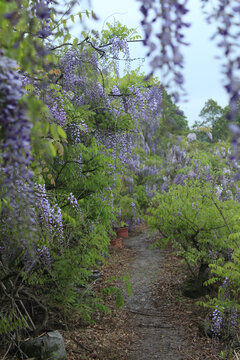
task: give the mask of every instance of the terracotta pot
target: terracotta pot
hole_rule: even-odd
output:
[[[117,247],[121,249],[122,249],[122,239],[123,238],[119,237],[115,239],[113,239],[111,240],[110,245],[113,247]]]
[[[125,228],[121,228],[117,229],[117,236],[119,237],[128,238],[128,227],[123,227]]]

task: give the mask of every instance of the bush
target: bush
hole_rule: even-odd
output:
[[[235,215],[240,210],[240,204],[233,200],[221,202],[216,195],[216,190],[211,184],[195,179],[186,179],[183,185],[173,185],[167,193],[158,194],[154,199],[149,210],[151,214],[147,220],[152,230],[158,230],[162,237],[156,242],[155,246],[161,246],[171,241],[179,256],[185,260],[192,274],[198,277],[198,272],[204,267],[212,262],[215,253],[220,253],[225,257],[229,247],[228,239],[230,231],[237,223]]]

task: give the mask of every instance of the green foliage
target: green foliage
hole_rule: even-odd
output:
[[[230,110],[229,106],[222,107],[215,101],[212,99],[208,99],[205,103],[199,115],[203,120],[201,121],[195,121],[193,128],[197,135],[199,140],[204,141],[210,141],[206,133],[211,131],[213,139],[212,142],[216,142],[220,140],[224,141],[228,140],[231,136],[229,129],[229,124],[228,117]],[[238,101],[238,111],[234,120],[238,125],[240,122],[240,116],[239,118],[240,110],[240,104]]]
[[[139,207],[139,206],[136,200],[134,199],[129,195],[122,195],[119,200],[118,203],[118,211],[120,211],[120,215],[118,218],[118,222],[117,226],[120,227],[126,226],[126,225],[128,221],[132,221],[137,215],[136,213]]]
[[[144,211],[148,208],[149,204],[149,199],[146,193],[146,185],[136,185],[134,193],[134,195],[136,198],[137,203],[139,204],[139,208]]]
[[[111,285],[110,286],[106,286],[102,291],[104,295],[115,295],[116,304],[116,308],[124,307],[125,306],[124,301],[123,294],[121,289]],[[131,297],[133,293],[132,292],[132,288],[130,283],[130,279],[129,275],[126,275],[122,278],[124,279],[119,279],[117,280],[123,280],[125,284],[125,288],[127,293],[129,297]],[[117,278],[113,279],[107,280],[109,281],[116,280],[118,279]]]
[[[200,126],[213,127],[213,126],[223,114],[223,110],[221,106],[219,106],[217,102],[212,99],[210,99],[206,102],[205,102],[204,106],[201,111],[199,115],[199,117],[203,118],[204,119],[201,124]]]
[[[212,133],[212,141],[215,142],[221,139],[226,139],[227,137],[228,131],[227,127],[225,130],[226,124],[223,127],[223,118],[226,122],[226,114],[225,109],[218,105],[218,103],[212,99],[209,99],[204,105],[200,112],[199,116],[204,120],[200,121],[195,121],[193,128],[197,136],[200,141],[206,141],[210,142],[211,141],[207,133]]]
[[[139,67],[135,69],[131,69],[131,71],[125,75],[124,75],[120,78],[113,76],[107,79],[109,86],[110,87],[116,83],[117,80],[119,88],[123,94],[128,94],[128,89],[131,85],[136,86],[140,88],[147,88],[155,85],[159,85],[159,80],[157,77],[153,77],[153,76],[146,79],[146,74],[141,71],[141,67]]]
[[[148,217],[148,222],[152,230],[158,230],[163,237],[155,244],[160,246],[171,241],[177,252],[188,264],[192,269],[193,273],[198,264],[197,270],[202,263],[209,264],[211,261],[211,251],[225,252],[229,245],[226,241],[229,235],[229,229],[233,228],[236,224],[236,220],[234,214],[240,210],[239,203],[232,200],[222,202],[217,198],[215,190],[211,185],[200,180],[191,179],[193,180],[185,180],[183,186],[179,185],[173,185],[167,193],[159,194],[154,198],[151,208],[149,210],[151,216]]]
[[[18,259],[12,263],[13,276],[17,290],[19,286],[36,297],[23,298],[27,308],[31,306],[34,322],[46,304],[47,312],[56,311],[67,314],[76,309],[85,317],[89,319],[94,309],[107,310],[102,299],[90,293],[92,270],[99,268],[99,261],[103,261],[102,254],[108,254],[109,237],[116,219],[116,211],[122,209],[121,221],[132,220],[147,208],[146,181],[156,181],[155,177],[150,175],[147,179],[140,175],[136,175],[129,171],[136,181],[136,185],[130,192],[123,184],[122,164],[113,155],[113,150],[107,150],[102,146],[98,146],[95,137],[96,130],[115,132],[129,132],[136,128],[136,124],[127,111],[123,111],[116,117],[113,110],[119,110],[121,104],[116,96],[110,108],[99,98],[86,105],[76,106],[73,100],[73,94],[62,92],[62,74],[60,68],[60,59],[71,47],[81,55],[91,56],[96,50],[91,42],[91,35],[83,32],[85,39],[80,46],[78,38],[73,40],[68,28],[68,21],[75,22],[77,15],[71,13],[71,3],[65,17],[53,9],[49,23],[52,33],[50,41],[39,35],[39,31],[47,25],[45,20],[39,20],[36,15],[35,2],[30,0],[18,1],[3,0],[0,4],[0,44],[5,56],[16,60],[20,73],[26,73],[32,83],[25,86],[26,91],[21,101],[32,124],[31,141],[33,161],[31,165],[34,176],[33,180],[35,184],[44,184],[46,188],[46,201],[61,212],[63,223],[62,229],[64,236],[61,240],[59,234],[41,220],[41,212],[36,205],[37,230],[37,238],[33,245],[36,251],[31,270]],[[143,88],[160,84],[156,77],[146,81],[138,69],[119,79],[110,73],[111,69],[104,69],[113,61],[104,57],[104,65],[99,52],[96,56],[104,71],[94,72],[90,61],[82,61],[80,68],[89,87],[95,85],[97,81],[102,84],[107,97],[116,81],[122,94],[129,95],[129,86],[135,85]],[[97,39],[98,44],[107,45],[115,35],[130,42],[141,38],[134,29],[129,29],[118,21],[113,24],[106,23],[106,28]],[[0,326],[0,334],[6,334],[26,328],[29,320],[11,310],[11,300],[6,309],[1,309]],[[172,116],[183,132],[187,127],[184,116],[165,93],[165,125]],[[57,104],[61,102],[61,108],[66,114],[66,126],[59,126],[50,110],[49,99]],[[143,150],[138,150],[148,167],[161,163],[158,157],[147,156]],[[81,138],[79,143],[71,138],[71,125],[77,125]],[[0,203],[0,212],[7,208],[12,210],[9,200],[5,195]],[[115,290],[117,308],[124,305],[121,290]],[[51,264],[40,255],[43,248],[48,248]],[[94,13],[86,11],[78,14],[80,21],[85,17],[95,17]],[[131,292],[129,277],[124,278],[129,296]],[[69,193],[75,197],[77,204],[74,208],[69,199]],[[79,87],[74,96],[79,97],[85,92]],[[84,294],[93,296],[83,296],[80,289],[84,289]],[[7,235],[12,236],[14,231],[10,230]],[[8,274],[5,280],[9,286]],[[15,296],[14,289],[8,289]],[[45,45],[51,50],[46,52]],[[5,134],[0,133],[1,140]]]
[[[132,297],[131,296],[133,295],[132,288],[130,282],[130,277],[129,275],[125,275],[124,278],[126,288],[128,296]]]
[[[95,115],[94,120],[94,125],[99,129],[104,130],[115,131],[113,132],[122,131],[129,131],[134,128],[134,123],[129,113],[122,113],[118,116],[117,120],[110,112],[104,111]],[[117,110],[118,106],[118,100],[115,100],[115,104],[114,105]]]
[[[211,270],[212,277],[210,280],[214,283],[219,283],[218,296],[212,299],[208,299],[206,306],[210,307],[217,305],[225,309],[225,313],[233,310],[238,312],[240,308],[239,300],[240,292],[240,247],[239,243],[240,227],[239,223],[240,218],[237,212],[233,215],[236,222],[226,240],[227,246],[227,252],[224,256],[220,256],[218,260],[209,265]]]
[[[140,39],[141,37],[142,36],[138,35],[136,29],[132,28],[129,28],[121,23],[121,22],[115,20],[113,24],[106,22],[105,26],[106,24],[107,29],[103,29],[101,32],[102,38],[101,40],[102,44],[108,44],[110,40],[114,37],[119,37],[120,39],[133,40]]]
[[[1,313],[0,316],[0,335],[2,336],[6,335],[10,333],[14,333],[17,330],[24,329],[28,328],[27,321],[26,323],[26,318],[20,317],[18,316],[20,315],[13,310],[12,310],[7,314]]]
[[[176,104],[174,104],[170,96],[164,88],[162,88],[162,117],[160,121],[160,124],[162,124],[163,131],[164,131],[166,135],[166,131],[170,133],[178,134],[182,132],[183,133],[187,133],[185,132],[189,129],[188,127],[188,123],[185,114],[179,108]]]
[[[89,293],[88,288],[91,282],[92,269],[97,268],[99,261],[104,261],[101,254],[108,253],[109,237],[105,226],[100,224],[85,224],[81,214],[77,217],[75,213],[75,220],[69,215],[64,215],[65,226],[67,229],[64,243],[60,244],[55,240],[47,244],[51,254],[51,266],[47,267],[40,263],[34,272],[27,276],[25,281],[34,288],[36,293],[40,298],[44,298],[48,305],[48,310],[53,310],[57,307],[60,311],[68,314],[75,309],[81,313],[85,320],[90,320],[92,313],[96,307],[107,310],[101,299],[92,292]]]

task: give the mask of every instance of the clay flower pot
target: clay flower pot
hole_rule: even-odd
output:
[[[122,249],[122,239],[123,238],[119,237],[115,239],[113,239],[111,240],[110,245],[113,247],[117,247],[121,249]]]
[[[128,227],[125,227],[117,229],[117,237],[128,238]]]

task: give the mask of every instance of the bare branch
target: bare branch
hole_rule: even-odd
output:
[[[65,46],[73,46],[73,43],[64,43],[62,44],[61,44],[52,48],[49,49],[50,51],[54,51]],[[86,38],[77,44],[77,46],[80,46],[81,45],[89,39],[87,36]]]

